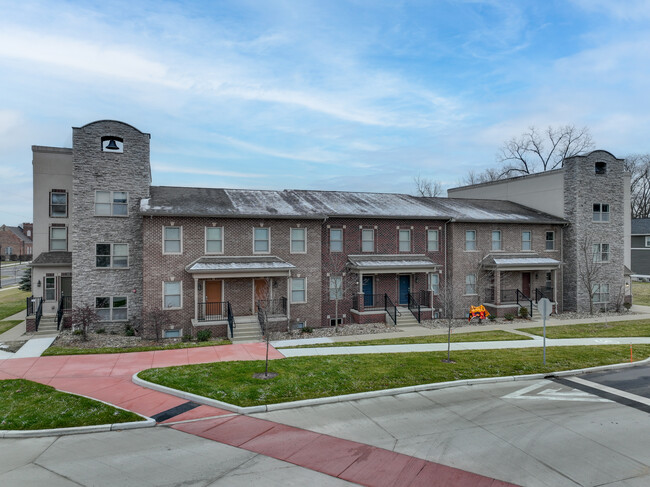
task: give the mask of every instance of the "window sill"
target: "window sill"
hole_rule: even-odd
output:
[[[129,217],[128,213],[127,215],[96,215],[95,213],[94,217],[101,218],[127,218]]]
[[[96,267],[93,269],[98,270],[130,270],[130,267]]]

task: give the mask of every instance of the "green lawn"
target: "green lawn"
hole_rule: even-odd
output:
[[[1,334],[9,330],[15,326],[22,322],[22,320],[8,320],[4,321],[0,321],[0,334]]]
[[[283,402],[454,380],[552,372],[629,361],[629,346],[600,346],[596,347],[548,347],[547,352],[547,366],[542,366],[542,348],[452,352],[453,364],[441,362],[447,352],[351,355],[289,358],[271,361],[270,370],[279,374],[276,378],[268,380],[255,379],[252,374],[264,372],[264,361],[226,362],[150,369],[139,373],[140,378],[170,387],[241,406],[250,406]],[[639,360],[650,356],[650,345],[635,346],[635,355]]]
[[[636,321],[623,321],[604,323],[583,324],[552,326],[546,328],[546,334],[547,338],[572,338],[595,337],[650,337],[650,320],[640,320]],[[543,335],[543,327],[521,329],[521,331],[538,335]]]
[[[17,288],[0,292],[0,320],[1,320],[26,309],[26,298],[32,295],[30,292],[21,291]]]
[[[650,306],[650,283],[633,281],[632,284],[633,304]]]
[[[106,354],[139,352],[150,351],[179,349],[212,346],[226,345],[231,344],[230,340],[214,340],[216,341],[196,342],[181,342],[164,345],[153,345],[129,347],[108,347],[92,348],[70,347],[51,346],[42,354],[43,356],[62,355]]]
[[[110,424],[144,420],[134,413],[115,408],[106,404],[86,398],[58,391],[51,387],[23,379],[0,380],[0,430],[27,430]]]
[[[373,339],[343,342],[329,343],[310,345],[302,345],[290,347],[280,347],[283,348],[303,348],[326,347],[360,346],[381,345],[412,344],[443,343],[447,343],[448,337],[446,333],[442,335],[433,335],[413,337],[402,337],[386,339]],[[451,342],[470,342],[516,340],[526,340],[531,338],[513,333],[498,330],[496,331],[486,331],[466,333],[456,333],[452,331],[451,338]]]

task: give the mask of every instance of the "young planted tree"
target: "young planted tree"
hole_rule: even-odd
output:
[[[335,333],[338,332],[338,328],[340,311],[340,304],[342,300],[346,299],[356,290],[357,284],[353,278],[353,274],[347,271],[347,257],[342,253],[329,253],[329,266],[330,272],[328,273],[329,297],[331,301],[334,301],[335,307],[334,315],[335,323]]]
[[[153,330],[156,342],[162,340],[162,334],[163,330],[173,324],[172,320],[169,315],[165,310],[158,308],[154,308],[152,309],[146,309],[143,314],[143,321],[146,328]]]
[[[87,334],[89,329],[96,324],[100,322],[100,316],[96,313],[95,309],[88,305],[83,306],[79,306],[72,309],[71,314],[71,321],[73,330],[80,330],[84,340],[87,340]]]

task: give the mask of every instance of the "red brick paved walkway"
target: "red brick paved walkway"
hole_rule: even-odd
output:
[[[208,406],[199,406],[163,422],[180,431],[258,453],[362,485],[375,486],[455,486],[496,487],[514,485],[469,472],[371,446],[247,416],[235,415],[228,411]],[[147,368],[231,360],[262,360],[265,356],[265,344],[257,343],[185,349],[117,354],[62,356],[0,360],[0,379],[23,378],[50,385],[60,390],[92,397],[147,416],[152,416],[187,403],[184,399],[137,386],[131,382],[132,374]],[[273,348],[268,357],[275,359],[284,357]],[[193,422],[177,423],[189,420]]]

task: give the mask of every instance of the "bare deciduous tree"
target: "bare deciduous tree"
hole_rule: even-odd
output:
[[[156,341],[160,341],[162,338],[162,330],[171,325],[172,321],[168,313],[162,309],[155,308],[153,309],[145,309],[143,319],[145,325],[154,331]]]
[[[93,308],[88,305],[83,306],[75,307],[71,312],[71,323],[74,330],[80,330],[84,340],[87,340],[87,335],[89,328],[100,321],[100,317]]]
[[[589,298],[589,310],[592,315],[594,311],[593,306],[594,297],[596,289],[595,285],[598,284],[603,271],[603,263],[602,254],[603,250],[600,244],[595,243],[588,235],[578,241],[578,257],[580,265],[578,274],[580,282],[584,287],[588,294]]]
[[[625,170],[631,173],[631,214],[632,218],[650,218],[650,154],[634,154],[625,157]]]
[[[416,189],[416,196],[427,197],[437,197],[442,196],[443,192],[442,185],[439,181],[434,180],[430,178],[424,177],[418,174],[418,175],[414,177],[414,181]]]
[[[356,282],[353,274],[348,271],[347,266],[347,256],[343,253],[330,253],[328,259],[329,268],[328,285],[330,297],[335,303],[335,334],[338,330],[340,301],[346,299],[356,288]]]

